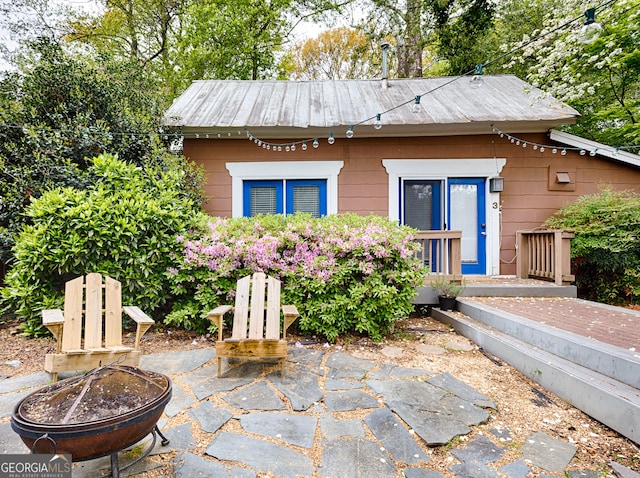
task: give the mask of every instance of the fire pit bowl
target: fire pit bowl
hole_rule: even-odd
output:
[[[42,388],[23,398],[16,406],[12,415],[11,426],[33,453],[52,454],[71,454],[73,461],[83,461],[105,456],[114,454],[136,443],[149,434],[157,430],[156,425],[172,395],[171,380],[165,375],[128,366],[111,365],[95,369],[83,376],[70,378]]]

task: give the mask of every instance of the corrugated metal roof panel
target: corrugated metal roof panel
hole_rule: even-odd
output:
[[[372,124],[377,114],[381,113],[384,126],[405,126],[402,131],[387,128],[386,132],[374,133],[372,127],[367,129],[369,135],[384,135],[396,131],[395,135],[431,134],[440,131],[461,132],[472,125],[497,124],[519,126],[522,131],[545,131],[551,126],[572,122],[579,113],[512,75],[484,76],[484,85],[477,89],[470,89],[468,77],[389,79],[385,89],[382,80],[350,80],[294,82],[268,80],[264,81],[218,80],[195,81],[173,104],[166,113],[165,120],[168,125],[182,126],[185,132],[201,129],[256,129],[286,135],[293,134],[296,129],[320,129],[344,127],[345,131],[351,125]],[[411,107],[417,94],[421,96],[422,111],[416,114]]]

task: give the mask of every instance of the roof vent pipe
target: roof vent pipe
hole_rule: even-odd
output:
[[[380,46],[382,51],[382,88],[385,89],[388,87],[387,76],[388,78],[387,55],[387,51],[391,45],[387,41],[383,41]]]

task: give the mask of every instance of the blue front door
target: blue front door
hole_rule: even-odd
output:
[[[462,230],[461,252],[462,256],[462,274],[486,274],[486,235],[485,178],[449,178],[448,183],[448,214],[449,218],[448,230]]]

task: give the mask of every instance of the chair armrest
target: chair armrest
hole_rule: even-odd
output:
[[[132,319],[138,324],[147,324],[152,325],[156,322],[152,319],[137,306],[124,306],[123,309],[124,313]]]
[[[229,305],[221,305],[218,306],[207,314],[207,318],[217,326],[218,330],[218,340],[220,341],[222,340],[223,318],[225,314],[233,309],[233,306]]]
[[[283,339],[286,339],[286,332],[289,327],[299,316],[298,310],[295,305],[282,305],[282,309],[284,317],[283,332]]]
[[[123,312],[137,323],[135,346],[134,345],[135,350],[138,350],[140,341],[142,336],[155,322],[137,306],[123,306]]]
[[[57,343],[57,349],[56,353],[60,353],[62,345],[62,332],[64,324],[64,317],[63,313],[61,309],[47,309],[42,311],[42,317],[43,325],[51,332],[55,339]]]
[[[64,318],[63,313],[61,309],[47,309],[42,311],[42,317],[43,323],[47,328],[51,325],[59,325],[64,324]]]

